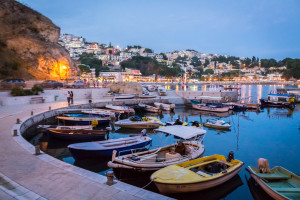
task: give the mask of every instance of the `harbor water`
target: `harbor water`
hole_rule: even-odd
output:
[[[283,108],[265,108],[258,111],[232,112],[219,114],[206,112],[197,111],[183,106],[177,106],[174,113],[165,112],[159,115],[150,115],[158,118],[163,122],[175,121],[178,117],[183,121],[188,122],[195,121],[204,122],[208,119],[215,119],[220,118],[225,121],[230,122],[232,126],[230,131],[222,131],[208,128],[204,128],[207,132],[204,139],[205,151],[204,156],[216,154],[221,154],[227,156],[230,151],[234,151],[235,158],[244,162],[244,166],[240,173],[231,180],[218,187],[202,192],[174,195],[169,196],[178,199],[242,199],[268,199],[269,197],[256,186],[245,169],[249,165],[256,167],[258,158],[267,158],[271,168],[275,166],[281,166],[297,174],[300,174],[299,147],[300,149],[300,104],[298,104],[294,110]],[[107,166],[108,160],[101,159],[97,160],[75,161],[71,155],[67,147],[69,142],[57,140],[48,137],[46,134],[37,132],[36,136],[28,140],[34,144],[40,144],[43,151],[63,161],[103,175],[110,170]],[[241,101],[247,103],[258,103],[260,98],[267,98],[267,94],[271,91],[275,91],[277,87],[282,87],[284,86],[267,85],[240,85]],[[179,139],[162,133],[156,133],[149,131],[147,135],[153,139],[152,146],[149,148],[154,148],[174,143]],[[110,133],[110,139],[133,136],[138,135],[140,131],[118,129]],[[141,187],[147,185],[150,181],[149,177],[140,179],[134,179],[126,182]],[[191,85],[187,89],[192,90],[207,89],[209,85],[195,86]],[[156,192],[158,191],[152,182],[146,189]]]

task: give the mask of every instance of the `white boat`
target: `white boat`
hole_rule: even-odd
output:
[[[194,141],[187,141],[180,143],[169,145],[162,147],[146,151],[140,152],[135,152],[131,154],[127,155],[117,156],[116,153],[113,154],[112,159],[108,164],[109,168],[113,168],[115,176],[119,179],[130,179],[134,178],[138,176],[149,175],[155,171],[170,165],[176,164],[200,157],[204,153],[203,136],[201,141],[196,140]],[[174,128],[166,127],[154,130],[157,131],[167,133],[181,138],[185,140],[191,139],[193,137],[203,135],[207,132],[202,129],[191,127],[186,127],[178,126]]]
[[[154,92],[156,88],[152,85],[147,85],[146,87],[149,92]]]
[[[85,109],[80,111],[83,113],[90,114],[100,114],[111,115],[115,113],[113,110],[101,109]]]
[[[214,121],[212,120],[207,120],[207,122],[202,125],[205,127],[213,128],[218,129],[220,129],[229,130],[231,126],[230,123],[228,123],[222,120],[218,120]]]
[[[141,98],[156,98],[156,96],[155,95],[145,94],[141,94],[136,97]]]
[[[127,106],[115,106],[111,104],[107,104],[105,107],[108,109],[110,109],[117,112],[122,112],[120,111],[124,112],[129,113],[134,113],[134,109]]]
[[[167,94],[166,89],[162,87],[158,87],[157,91],[158,91],[159,96],[167,96]]]
[[[131,117],[128,119],[121,120],[116,122],[115,125],[122,128],[126,128],[143,129],[152,129],[157,128],[165,124],[161,122],[162,121],[152,119],[150,118],[146,118],[142,119],[135,117]]]
[[[136,96],[133,94],[118,94],[120,95],[116,95],[115,94],[114,99],[132,99]]]
[[[155,107],[159,108],[163,110],[170,111],[175,109],[175,104],[167,104],[155,102],[155,104],[154,102]]]
[[[92,125],[76,126],[69,126],[53,125],[38,125],[37,128],[46,130],[51,129],[60,129],[75,130],[83,130],[81,129],[89,130],[93,130],[93,126]]]

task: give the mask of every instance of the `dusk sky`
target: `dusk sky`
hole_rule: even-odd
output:
[[[214,53],[245,57],[274,58],[278,60],[287,57],[300,58],[300,0],[235,0],[202,1],[192,0],[187,1],[177,0],[117,0],[111,1],[105,0],[20,0],[20,2],[38,11],[50,19],[61,28],[61,33],[68,33],[84,37],[90,42],[109,43],[123,47],[130,45],[139,45],[150,48],[157,52],[164,52],[178,50],[193,49],[205,53]]]

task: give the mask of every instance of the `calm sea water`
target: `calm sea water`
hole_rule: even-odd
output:
[[[205,128],[207,132],[204,140],[205,150],[204,156],[215,154],[227,155],[229,151],[234,151],[236,159],[243,161],[245,163],[244,167],[238,175],[228,182],[218,187],[202,192],[180,195],[174,195],[173,198],[184,199],[253,199],[268,199],[269,197],[257,187],[256,188],[245,168],[250,165],[257,166],[257,160],[262,157],[268,159],[271,167],[279,165],[288,169],[296,174],[300,174],[300,162],[299,158],[300,138],[300,105],[299,103],[294,111],[288,109],[272,108],[266,108],[257,112],[245,112],[222,114],[205,113],[185,108],[184,106],[176,108],[175,113],[164,113],[158,117],[164,122],[173,121],[179,118],[186,122],[197,121],[206,121],[206,119],[221,118],[232,123],[232,127],[230,131],[222,131]],[[66,147],[69,143],[57,140],[50,139],[41,133],[31,140],[32,143],[40,143],[43,150],[49,154],[68,163],[84,168],[103,175],[109,170],[106,164],[108,160],[96,160],[78,162],[74,160]],[[241,97],[243,102],[257,103],[260,98],[266,98],[269,91],[274,90],[279,86],[245,85],[241,85]],[[149,132],[149,136],[153,139],[153,144],[152,148],[173,143],[177,141],[172,135],[168,137],[164,134],[160,133],[156,134]],[[128,137],[134,135],[139,134],[139,132],[127,131],[120,129],[115,132],[110,133],[110,138]],[[141,187],[145,186],[150,180],[145,179],[129,181],[128,183]],[[146,189],[158,192],[154,184],[150,184]],[[200,86],[204,89],[210,86]]]

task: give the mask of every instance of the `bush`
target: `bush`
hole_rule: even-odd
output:
[[[31,90],[25,90],[19,87],[13,87],[11,90],[11,95],[14,96],[22,96],[37,95],[40,93],[38,92],[42,92],[43,94],[44,90],[41,87],[37,86],[33,86]]]
[[[40,91],[42,94],[44,92],[43,88],[40,87],[36,85],[32,87],[31,91],[32,91],[34,95],[38,95]]]

